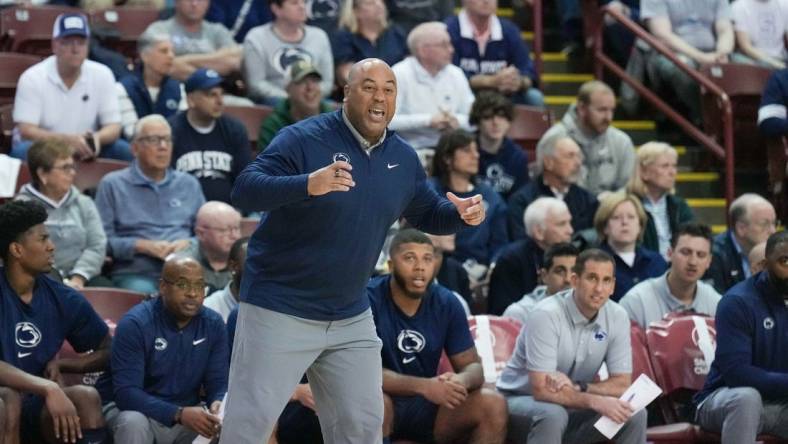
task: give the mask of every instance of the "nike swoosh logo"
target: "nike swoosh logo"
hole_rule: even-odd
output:
[[[387,164],[388,169],[392,169],[400,165],[398,164]]]
[[[198,345],[206,340],[208,338],[203,338],[201,339],[195,340],[193,341],[193,345]]]
[[[402,359],[403,364],[407,364],[415,360],[417,358],[414,356],[410,356],[412,357],[404,358],[403,357],[403,361]]]
[[[19,357],[17,358],[23,358],[28,356],[32,354],[32,352],[22,353],[24,352],[18,352],[17,356]]]

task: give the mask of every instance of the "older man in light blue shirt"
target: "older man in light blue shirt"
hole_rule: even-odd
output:
[[[170,169],[172,142],[170,126],[162,116],[154,114],[144,117],[137,122],[131,148],[135,159],[128,168],[109,173],[99,183],[95,200],[108,238],[108,253],[113,259],[111,277],[115,286],[145,293],[156,293],[163,261],[169,254],[188,248],[197,211],[205,201],[199,182],[193,176]]]

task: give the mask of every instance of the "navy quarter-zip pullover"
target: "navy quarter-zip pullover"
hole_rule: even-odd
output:
[[[233,203],[245,210],[266,212],[251,239],[241,287],[241,300],[271,310],[303,318],[322,321],[345,319],[358,315],[369,307],[365,287],[380,253],[388,229],[401,215],[420,230],[438,234],[453,233],[465,226],[454,205],[426,186],[426,177],[415,151],[392,131],[388,131],[382,143],[366,152],[343,120],[341,109],[304,120],[281,130],[266,149],[237,177],[232,194]],[[309,174],[336,161],[347,160],[353,167],[351,174],[356,185],[349,192],[334,192],[314,197],[308,196],[307,187]]]
[[[219,314],[205,307],[182,329],[178,329],[175,318],[166,309],[161,298],[156,298],[139,304],[130,310],[118,323],[113,342],[111,363],[115,398],[118,409],[137,411],[171,428],[178,407],[196,406],[200,400],[200,388],[204,386],[207,404],[222,399],[227,390],[229,369],[228,344],[224,322]]]

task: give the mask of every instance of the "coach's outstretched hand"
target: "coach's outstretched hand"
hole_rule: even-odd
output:
[[[477,194],[468,198],[460,198],[450,191],[445,195],[456,207],[463,221],[469,225],[475,226],[481,224],[485,218],[485,210],[481,195]]]
[[[331,164],[315,171],[309,174],[307,187],[309,196],[320,196],[335,191],[349,191],[355,184],[350,173],[352,169],[351,164],[343,161],[336,161]]]

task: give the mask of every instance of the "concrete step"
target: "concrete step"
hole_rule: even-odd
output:
[[[563,73],[544,73],[541,78],[541,88],[543,93],[548,96],[575,96],[581,84],[594,79],[592,74]]]

